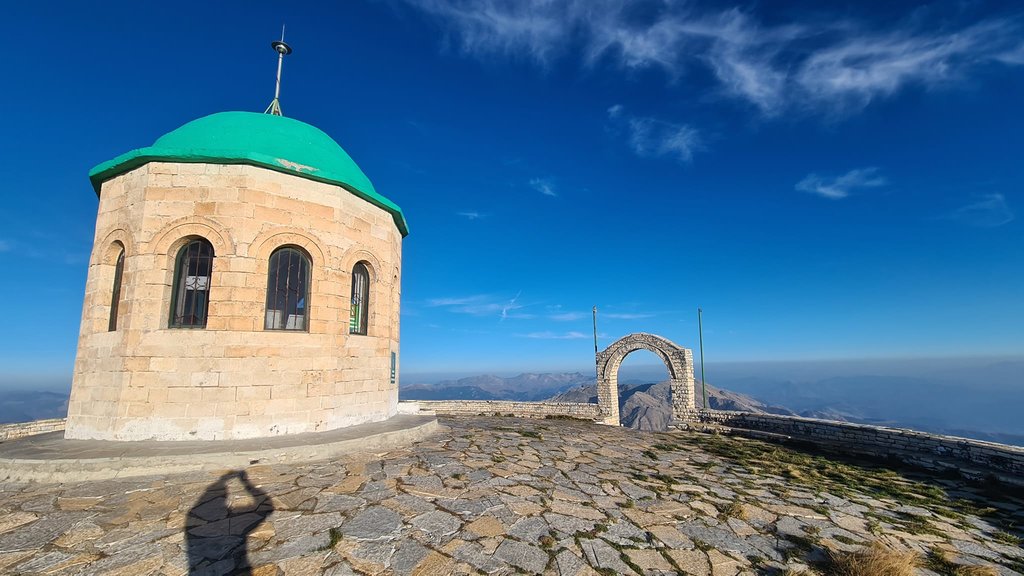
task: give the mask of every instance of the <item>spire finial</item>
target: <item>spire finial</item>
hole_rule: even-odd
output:
[[[264,113],[280,116],[282,115],[279,99],[283,58],[286,55],[291,54],[292,50],[290,46],[284,42],[285,25],[282,25],[282,29],[281,40],[272,42],[271,46],[278,54],[277,74],[274,98]]]

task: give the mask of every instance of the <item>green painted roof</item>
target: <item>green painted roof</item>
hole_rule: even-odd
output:
[[[313,126],[294,119],[275,115],[236,111],[217,113],[191,121],[157,139],[152,146],[133,150],[94,167],[88,174],[98,196],[104,181],[152,161],[224,164],[248,164],[339,186],[389,212],[403,236],[409,233],[401,208],[375,191],[373,185],[347,153],[327,134]]]

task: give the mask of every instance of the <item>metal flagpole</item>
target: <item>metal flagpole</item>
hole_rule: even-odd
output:
[[[702,390],[703,400],[703,406],[706,411],[707,408],[707,400],[706,383],[704,369],[704,354],[702,332],[702,309],[698,307],[698,317],[699,339],[700,349],[701,371]]]
[[[291,47],[284,42],[284,26],[282,26],[282,33],[281,40],[272,42],[272,47],[279,55],[274,98],[264,113],[278,116],[282,115],[279,99],[283,58],[284,56],[292,53]]]

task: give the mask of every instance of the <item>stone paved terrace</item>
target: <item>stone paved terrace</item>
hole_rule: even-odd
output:
[[[920,574],[954,574],[958,565],[990,566],[993,574],[1024,574],[1024,558],[1019,539],[1024,522],[1024,500],[993,487],[972,487],[955,478],[934,478],[807,453],[754,440],[681,431],[649,433],[576,421],[462,417],[442,420],[448,430],[405,449],[304,464],[251,466],[244,474],[220,472],[61,484],[0,484],[0,574],[227,574],[247,562],[258,575],[291,574],[674,574],[712,575],[821,573],[828,549],[849,550],[873,540],[922,553]]]

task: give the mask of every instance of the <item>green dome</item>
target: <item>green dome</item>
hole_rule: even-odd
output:
[[[130,151],[95,167],[88,173],[97,195],[104,181],[152,161],[224,164],[249,164],[321,182],[337,185],[390,212],[403,237],[409,233],[401,208],[375,191],[370,181],[346,152],[324,132],[313,126],[287,117],[247,112],[221,112],[194,120],[158,138],[152,146]]]

